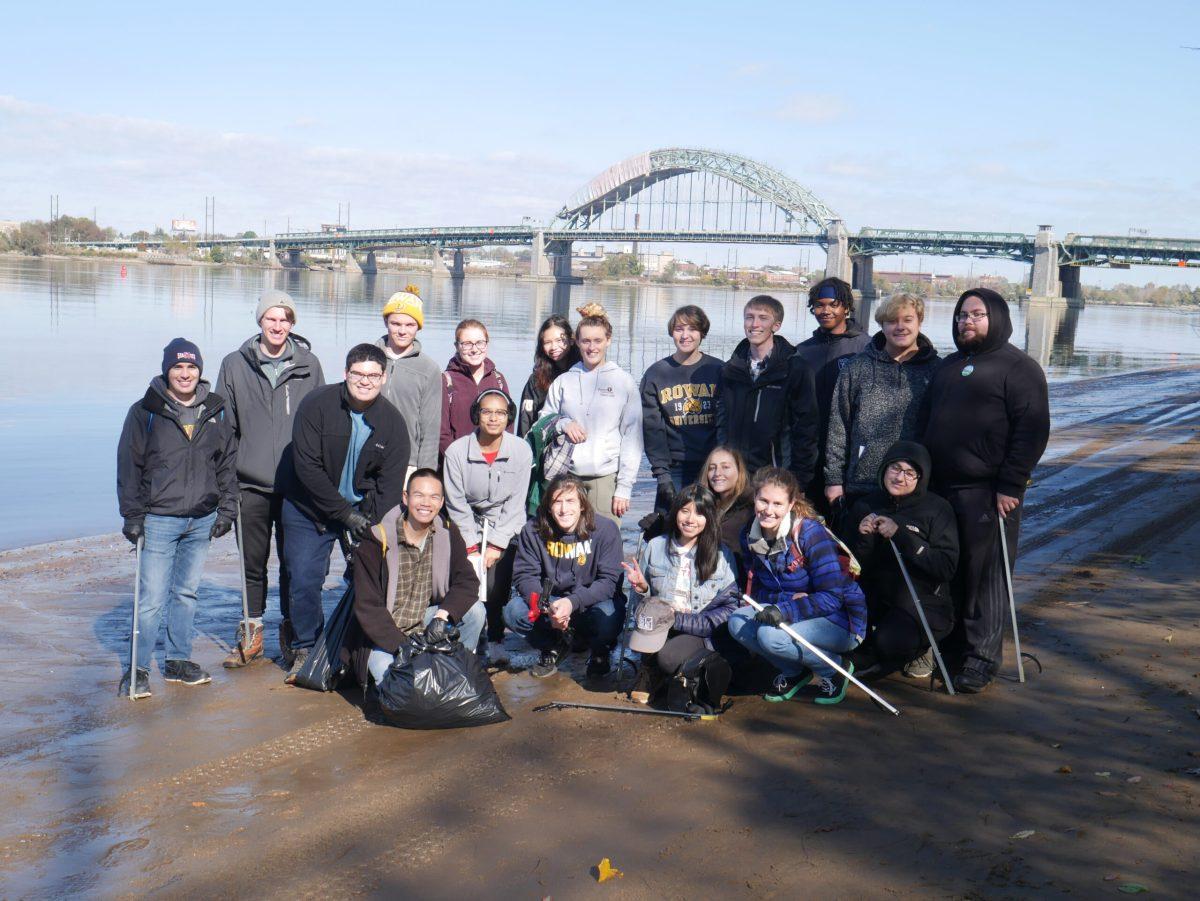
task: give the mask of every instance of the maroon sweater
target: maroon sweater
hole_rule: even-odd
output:
[[[482,392],[489,389],[500,389],[511,397],[511,392],[503,375],[498,371],[490,358],[485,359],[483,379],[476,383],[469,370],[456,353],[448,363],[443,374],[442,389],[442,420],[439,445],[439,454],[443,455],[454,440],[470,433],[475,427],[470,418],[471,407]],[[514,431],[515,422],[509,421],[508,431]]]

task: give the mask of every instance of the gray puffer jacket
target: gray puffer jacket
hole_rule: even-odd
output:
[[[237,458],[237,474],[240,486],[271,493],[280,490],[276,485],[277,473],[284,450],[291,443],[294,417],[302,399],[325,382],[321,365],[306,339],[293,333],[279,362],[287,364],[283,366],[274,386],[263,369],[258,350],[261,335],[257,334],[246,340],[238,350],[227,355],[222,362],[214,391],[224,397],[238,443]]]
[[[882,332],[873,336],[867,347],[850,361],[837,378],[827,434],[825,473],[826,485],[841,485],[847,493],[864,494],[877,488],[879,467],[887,450],[898,440],[917,440],[917,420],[921,402],[939,361],[937,352],[925,335],[918,335],[918,351],[902,363],[896,363],[884,349],[885,337]]]
[[[388,359],[387,378],[381,393],[402,415],[408,427],[410,440],[410,468],[437,468],[442,411],[441,367],[423,351],[419,339],[414,341],[408,353],[400,357],[394,356],[387,346],[387,336],[377,339],[376,345],[383,349]]]
[[[472,432],[451,443],[445,454],[444,467],[445,502],[448,514],[462,535],[467,547],[479,545],[482,540],[480,518],[488,520],[488,544],[501,549],[507,548],[526,522],[525,502],[529,487],[532,464],[532,452],[527,442],[508,432],[503,433],[501,447],[492,465],[484,459],[476,433]]]

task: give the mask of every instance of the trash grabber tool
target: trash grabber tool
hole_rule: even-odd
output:
[[[242,640],[241,650],[244,659],[244,649],[250,643],[251,626],[248,608],[248,588],[243,547],[242,524],[240,503],[236,519],[236,528],[235,535],[238,555],[241,584],[242,606]]]
[[[1025,679],[1018,628],[1014,594],[1010,567],[1004,516],[998,516],[997,518],[1004,571],[1004,576],[1008,594],[1019,682],[1024,683]]]
[[[480,586],[479,591],[479,599],[486,607],[487,597],[487,575],[486,558],[489,527],[489,522],[486,516],[482,518],[482,533],[480,545],[479,570],[478,568]]]
[[[921,602],[906,566],[897,547],[892,539],[887,539],[895,555],[905,582],[916,608],[920,621],[930,645],[949,695],[953,696],[955,691],[935,638],[929,625]]]
[[[778,627],[798,643],[861,689],[875,702],[894,715],[899,716],[900,711],[848,671],[834,661],[823,651],[815,646],[797,632],[787,623],[781,623]],[[742,598],[750,606],[757,611],[761,611],[764,607],[747,594],[743,594]]]
[[[681,718],[691,721],[701,720],[706,721],[713,721],[719,719],[719,714],[707,714],[658,710],[617,706],[613,705],[600,705],[571,702],[555,701],[533,708],[533,712],[558,709],[583,709],[648,716],[665,716]]]
[[[135,700],[135,688],[137,680],[137,649],[139,633],[140,582],[141,562],[144,540],[144,536],[139,536],[135,546],[136,564],[130,655],[130,669],[129,700]]]
[[[622,678],[626,657],[629,635],[634,627],[633,617],[635,612],[634,606],[627,597],[627,604],[623,626],[619,637],[618,648],[616,683],[616,691],[621,692]],[[640,560],[640,555],[644,542],[644,533],[640,532],[634,560]],[[639,664],[632,666],[636,678]]]

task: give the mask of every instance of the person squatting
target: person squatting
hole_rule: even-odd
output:
[[[339,381],[329,385],[311,344],[296,332],[297,304],[282,290],[264,291],[255,310],[256,331],[224,359],[210,387],[199,346],[181,337],[170,341],[144,395],[128,411],[118,447],[117,489],[124,536],[139,548],[136,662],[124,674],[121,692],[148,698],[155,648],[165,619],[163,679],[189,686],[211,681],[191,656],[197,593],[210,542],[237,528],[247,606],[223,666],[233,671],[262,660],[271,539],[279,556],[280,652],[291,684],[324,628],[321,594],[335,542],[348,554],[356,629],[343,657],[361,685],[378,682],[405,641],[455,637],[497,669],[509,664],[504,635],[511,631],[538,653],[530,674],[547,678],[572,653],[587,652],[587,677],[605,676],[627,620],[642,665],[630,698],[643,704],[716,703],[731,683],[757,684],[769,703],[803,699],[834,706],[846,696],[848,672],[867,682],[895,673],[930,676],[930,636],[938,645],[957,693],[985,691],[1000,667],[1007,598],[999,531],[1006,537],[1009,567],[1015,562],[1024,494],[1049,438],[1047,383],[1039,364],[1012,344],[1009,305],[996,291],[977,287],[960,296],[952,313],[955,352],[943,358],[922,331],[926,309],[919,295],[896,293],[878,305],[873,336],[855,321],[855,297],[844,280],[825,278],[808,292],[815,331],[796,346],[783,337],[784,307],[768,294],[751,298],[743,309],[744,338],[725,361],[703,351],[710,319],[694,304],[679,307],[665,325],[676,351],[648,367],[639,383],[610,357],[613,325],[599,304],[582,306],[578,323],[550,315],[536,334],[531,374],[517,397],[488,354],[489,329],[477,319],[460,321],[445,368],[421,345],[425,306],[415,286],[393,295],[382,309],[383,336],[350,349]],[[638,553],[625,560],[620,532],[644,453],[656,486],[654,513],[642,520]]]

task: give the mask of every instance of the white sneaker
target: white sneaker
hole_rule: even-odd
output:
[[[916,679],[927,678],[933,674],[934,670],[934,666],[931,653],[927,652],[912,660],[903,667],[903,676]]]

